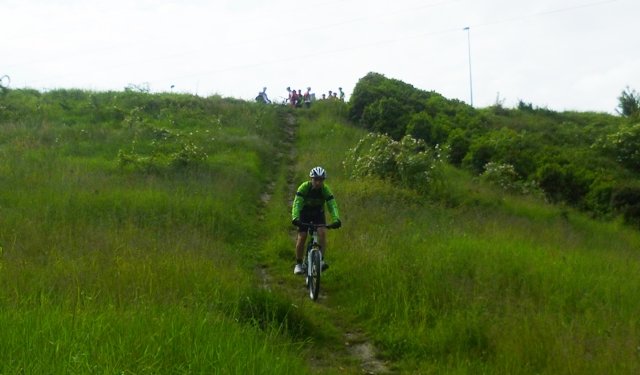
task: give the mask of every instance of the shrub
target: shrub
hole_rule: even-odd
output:
[[[464,158],[469,150],[471,143],[470,139],[466,132],[461,129],[454,129],[449,135],[447,141],[447,145],[449,150],[448,155],[449,162],[456,166],[461,166]]]
[[[617,212],[622,214],[625,222],[636,226],[640,226],[640,184],[636,183],[628,183],[614,187],[611,196],[611,207]]]
[[[521,194],[541,195],[540,189],[535,181],[524,181],[518,174],[513,166],[509,164],[490,162],[484,167],[484,171],[480,177],[484,180],[498,187],[507,192]]]
[[[612,156],[623,165],[635,171],[640,171],[640,123],[635,124],[622,127],[619,131],[601,138],[593,147],[599,148],[608,154]]]
[[[422,192],[429,192],[443,180],[441,170],[442,160],[439,147],[429,147],[423,140],[417,140],[410,136],[404,136],[401,141],[396,141],[386,135],[371,133],[360,140],[356,146],[349,151],[343,164],[348,176],[353,179],[369,176],[373,176],[397,182],[403,186]]]
[[[606,216],[610,214],[612,210],[611,204],[614,187],[614,183],[611,178],[603,177],[599,177],[590,185],[589,191],[585,197],[585,207],[596,216]]]
[[[462,161],[462,165],[477,174],[481,174],[484,170],[484,168],[492,159],[496,152],[495,146],[484,139],[478,139],[470,145],[468,152]]]
[[[419,123],[414,125],[415,131],[420,132],[422,127],[428,124],[429,130],[424,139],[431,144],[440,143],[446,141],[449,126],[453,119],[461,114],[467,119],[475,116],[476,112],[470,107],[461,101],[448,99],[433,91],[420,90],[407,83],[394,79],[390,79],[378,73],[369,73],[358,81],[349,102],[349,118],[355,123],[368,129],[390,134],[394,139],[398,140],[406,134],[405,130],[409,122],[416,113],[421,115],[416,119]],[[415,137],[421,138],[423,136],[409,132]],[[432,125],[437,125],[435,130],[431,130]],[[465,124],[472,121],[464,121]],[[434,135],[437,139],[433,140]]]
[[[506,191],[516,191],[516,184],[519,179],[519,177],[512,165],[508,164],[503,164],[492,162],[490,162],[485,165],[483,174],[481,174],[481,178],[488,182],[500,187]]]
[[[399,80],[387,78],[382,74],[370,72],[364,77],[360,79],[356,85],[350,98],[350,106],[349,115],[350,119],[356,123],[362,123],[365,109],[369,105],[384,98],[392,98],[405,106],[409,115],[424,110],[426,101],[435,93],[416,89],[415,87]]]
[[[401,102],[396,99],[392,98],[382,98],[366,106],[362,119],[367,128],[377,132],[389,134],[395,139],[399,139],[404,135],[407,121],[407,110],[403,106]]]
[[[451,127],[449,118],[441,114],[435,116],[435,118],[430,115],[426,112],[419,112],[412,116],[409,121],[405,132],[415,138],[423,140],[428,144],[434,146],[439,144],[443,144],[447,140]]]
[[[540,167],[536,173],[538,183],[545,193],[546,197],[552,202],[565,202],[574,205],[581,203],[589,191],[590,186],[594,180],[587,171],[580,169],[569,164],[562,166],[556,163],[547,163]]]
[[[535,171],[535,153],[536,147],[531,136],[524,132],[519,132],[506,128],[488,133],[475,139],[472,143],[467,154],[463,160],[463,164],[477,174],[483,173],[485,164],[491,162],[495,162],[512,165],[517,173],[524,178],[526,178]]]
[[[624,116],[636,119],[640,118],[640,94],[633,90],[627,87],[621,94],[618,98],[619,101],[618,112]]]

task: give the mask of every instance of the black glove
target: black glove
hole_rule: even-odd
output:
[[[295,226],[299,227],[301,224],[301,222],[299,218],[295,218],[292,220],[292,224]]]
[[[339,219],[337,220],[328,226],[328,228],[333,229],[337,229],[341,227],[341,222]]]

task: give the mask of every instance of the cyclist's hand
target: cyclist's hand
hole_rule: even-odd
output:
[[[292,220],[292,224],[297,227],[299,227],[301,224],[301,222],[299,218],[295,218]]]
[[[337,229],[341,227],[341,222],[339,219],[337,220],[328,226],[331,229]]]

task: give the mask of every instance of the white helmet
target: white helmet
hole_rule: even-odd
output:
[[[321,178],[325,179],[326,177],[326,171],[321,167],[319,166],[312,168],[309,174],[310,177],[313,178]]]

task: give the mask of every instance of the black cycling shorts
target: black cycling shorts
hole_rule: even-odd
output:
[[[301,211],[300,220],[301,222],[306,223],[322,224],[326,224],[325,214],[323,209],[319,209],[315,208],[311,209],[304,209]],[[299,227],[299,232],[308,232],[309,227],[304,225]]]

